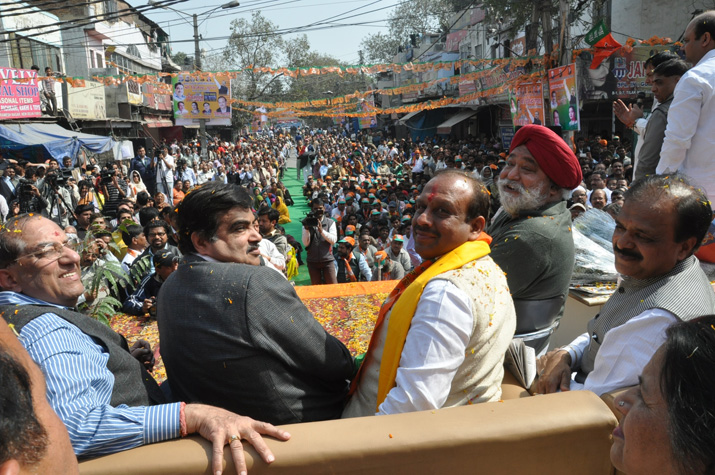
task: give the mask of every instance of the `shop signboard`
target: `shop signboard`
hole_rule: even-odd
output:
[[[12,119],[40,117],[41,113],[38,83],[37,77],[35,71],[31,70],[0,67],[0,119]]]
[[[97,120],[101,120],[106,119],[106,108],[104,84],[96,81],[84,80],[82,86],[76,84],[76,88],[68,83],[68,108],[71,115],[74,119]]]

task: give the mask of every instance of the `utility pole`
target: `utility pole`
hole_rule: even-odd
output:
[[[560,0],[559,3],[560,31],[560,44],[559,42],[560,51],[559,66],[564,66],[571,63],[571,49],[570,26],[570,6],[568,0]],[[567,143],[573,143],[574,131],[566,131],[564,137],[567,141]]]
[[[543,40],[544,44],[545,54],[550,55],[553,49],[553,35],[552,30],[553,20],[552,13],[551,2],[552,1],[548,0],[542,3],[542,12]]]
[[[532,6],[532,10],[531,21],[525,28],[526,32],[525,39],[525,48],[527,55],[530,50],[538,50],[537,46],[538,32],[538,25],[539,9],[540,5],[539,2],[534,2]],[[550,52],[546,50],[546,55]]]
[[[559,66],[570,64],[571,60],[571,46],[569,16],[570,11],[569,0],[560,0],[559,6],[560,18],[560,43],[559,45],[561,54],[559,60]]]
[[[194,63],[195,63],[195,71],[201,71],[202,66],[201,61],[201,56],[198,25],[198,15],[193,13],[193,27],[194,35],[195,57]],[[207,149],[206,126],[206,119],[201,118],[199,124],[199,130],[201,149],[201,161],[205,160],[207,157]]]

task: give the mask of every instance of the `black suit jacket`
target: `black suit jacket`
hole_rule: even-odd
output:
[[[352,357],[344,344],[326,332],[300,300],[287,280],[270,268],[232,263],[211,263],[193,255],[187,257],[163,285],[158,296],[157,317],[161,339],[161,352],[173,394],[178,400],[215,405],[237,413],[275,424],[282,424],[340,418],[353,367]]]
[[[0,177],[0,194],[4,197],[8,204],[16,197],[16,191],[11,190],[10,185],[6,182],[4,178]]]

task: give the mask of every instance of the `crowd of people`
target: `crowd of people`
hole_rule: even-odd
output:
[[[198,142],[164,144],[148,155],[143,147],[130,162],[72,164],[72,158],[40,165],[1,160],[0,192],[7,206],[0,241],[0,315],[10,325],[0,324],[0,417],[18,442],[0,444],[0,467],[34,467],[48,457],[61,461],[65,473],[76,471],[76,458],[108,454],[197,432],[213,443],[212,471],[220,474],[223,449],[228,445],[240,471],[245,471],[241,439],[253,444],[268,464],[275,459],[259,434],[287,440],[291,435],[272,425],[430,410],[500,400],[506,350],[513,344],[533,347],[539,374],[529,390],[536,394],[585,389],[601,394],[629,386],[639,386],[616,400],[624,419],[614,433],[613,465],[626,472],[712,473],[715,463],[711,447],[715,413],[710,396],[715,343],[715,293],[696,256],[714,219],[707,186],[697,186],[708,174],[686,175],[704,166],[701,149],[709,122],[704,117],[688,141],[674,139],[684,128],[667,120],[683,101],[678,82],[713,69],[715,14],[706,11],[686,28],[686,55],[696,66],[689,71],[668,55],[651,58],[649,77],[659,103],[672,102],[665,122],[655,112],[644,125],[641,148],[617,137],[578,136],[571,145],[547,127],[527,124],[516,131],[508,150],[496,139],[429,139],[419,142],[334,130],[306,129],[290,134],[275,130],[232,143],[212,139],[202,160]],[[608,213],[616,224],[612,240],[618,288],[578,338],[565,347],[549,351],[549,341],[564,311],[576,253],[570,225],[590,208]],[[304,258],[313,285],[394,279],[396,285],[379,310],[367,353],[355,359],[342,342],[325,330],[299,298],[289,280]],[[122,336],[86,314],[107,295],[120,300],[124,312],[156,318],[168,380],[159,386],[150,374],[155,354],[144,340],[129,347]],[[296,237],[282,231],[297,199],[311,206]],[[655,138],[659,137],[670,158],[641,176]],[[290,172],[303,182],[303,196],[293,197],[281,181]],[[111,282],[124,277],[127,287],[84,285],[97,275]],[[628,123],[640,109],[615,103],[618,118]],[[52,436],[51,451],[39,441]],[[658,89],[672,84],[670,96]]]

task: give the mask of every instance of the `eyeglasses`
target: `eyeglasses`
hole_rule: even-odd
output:
[[[42,259],[46,259],[50,261],[54,261],[60,259],[63,255],[65,249],[69,249],[73,251],[76,249],[76,244],[69,241],[65,241],[63,242],[59,242],[49,243],[34,251],[19,256],[15,261],[17,261],[22,258],[29,257],[33,257],[39,260]]]
[[[151,233],[147,236],[150,238],[157,237],[166,236],[166,233],[164,232],[161,232],[157,233]]]

